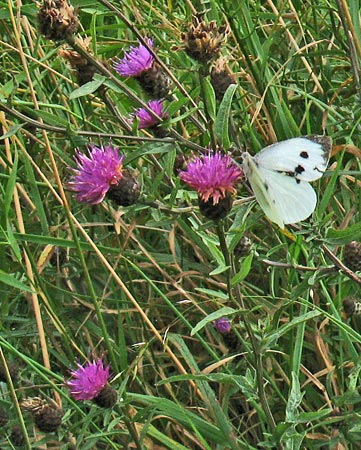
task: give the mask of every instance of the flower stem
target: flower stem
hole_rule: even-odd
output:
[[[256,372],[256,377],[259,399],[266,416],[271,431],[275,431],[276,424],[268,403],[264,385],[263,370],[263,356],[261,347],[246,315],[244,315],[243,319],[246,330],[250,338],[251,345],[253,352],[254,368]],[[231,281],[236,272],[226,241],[223,220],[216,223],[216,227],[221,249],[224,257],[225,265],[228,267],[225,273],[229,300],[239,308],[245,309],[244,303],[239,285],[232,287]],[[279,449],[283,448],[282,444],[279,444]]]

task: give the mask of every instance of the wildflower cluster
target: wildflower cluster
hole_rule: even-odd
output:
[[[89,144],[86,150],[76,149],[74,157],[74,166],[69,169],[70,175],[66,185],[78,202],[90,205],[100,205],[106,198],[121,206],[130,206],[138,201],[141,189],[134,171],[127,167],[126,157],[111,141],[104,145]],[[166,103],[171,100],[171,82],[163,65],[159,63],[153,38],[147,37],[125,51],[122,56],[113,60],[112,68],[117,77],[132,78],[137,82],[147,97],[141,107],[135,107],[123,121],[128,129],[145,130],[158,138],[166,137],[167,133],[164,123],[168,117]],[[209,149],[206,153],[190,159],[183,170],[178,171],[180,179],[197,192],[201,212],[209,219],[218,220],[226,216],[232,207],[233,197],[236,193],[236,185],[243,173],[229,156],[218,150]],[[62,47],[57,54],[68,61],[72,69],[76,71],[78,84],[82,85],[91,81],[99,68],[90,61],[94,56],[91,51],[89,38],[78,38],[73,41],[69,38],[77,31],[79,24],[76,11],[67,0],[45,0],[38,14],[39,29],[46,38],[58,41],[66,39],[68,45],[77,42],[77,51],[71,48]],[[186,54],[200,63],[210,67],[211,81],[215,87],[217,97],[221,97],[233,79],[227,67],[226,60],[221,58],[220,53],[229,32],[228,27],[218,27],[214,21],[207,23],[199,18],[195,18],[187,33],[182,33],[183,49]],[[76,401],[92,401],[103,407],[113,407],[117,399],[117,393],[110,383],[110,366],[105,364],[101,357],[86,362],[70,372],[70,379],[65,382],[71,396]],[[39,398],[27,398],[22,403],[23,410],[32,412],[36,426],[42,431],[52,432],[57,430],[62,420],[63,414],[61,409]],[[215,330],[224,335],[230,333],[231,325],[227,318],[220,318],[214,322]],[[185,155],[178,155],[183,163],[187,160]],[[228,79],[223,75],[228,72]]]

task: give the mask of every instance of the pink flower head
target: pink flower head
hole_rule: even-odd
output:
[[[223,333],[228,333],[231,329],[231,324],[228,319],[224,318],[226,317],[222,317],[214,321],[214,325],[218,332]]]
[[[124,52],[124,57],[116,62],[113,67],[119,74],[125,77],[131,76],[132,77],[137,77],[145,71],[149,70],[152,66],[154,59],[153,55],[149,51],[143,44],[140,44],[136,47],[131,47],[129,52]],[[148,38],[147,37],[146,41],[149,47],[153,47],[153,40]]]
[[[161,122],[154,118],[148,111],[142,108],[136,110],[135,115],[139,119],[139,124],[138,128],[141,129],[151,128],[156,126]],[[163,100],[152,100],[147,103],[148,107],[156,114],[161,118],[167,117],[163,110]]]
[[[97,397],[108,381],[110,374],[110,366],[105,367],[101,358],[92,362],[88,361],[84,367],[77,363],[78,369],[71,371],[72,379],[66,382],[67,386],[69,387],[71,396],[76,400],[91,400]]]
[[[240,168],[233,164],[231,158],[218,152],[212,152],[211,150],[207,153],[187,164],[186,170],[180,172],[180,178],[198,192],[199,197],[203,202],[207,202],[212,198],[214,206],[218,203],[220,199],[226,198],[227,193],[233,194],[237,192],[234,185],[243,174]]]
[[[74,174],[71,180],[68,184],[68,188],[76,193],[75,197],[78,201],[93,204],[98,204],[103,200],[110,187],[117,184],[122,177],[122,167],[124,155],[120,156],[118,148],[114,148],[110,145],[99,148],[91,144],[88,151],[88,156],[78,150],[74,158],[77,165],[76,169],[71,169]]]

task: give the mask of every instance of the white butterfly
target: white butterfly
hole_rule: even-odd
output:
[[[266,147],[253,157],[247,151],[243,155],[243,169],[259,204],[268,218],[283,228],[285,224],[296,223],[305,219],[310,216],[316,207],[317,199],[316,193],[309,183],[321,177],[326,169],[330,154],[332,143],[330,138],[322,136],[308,136],[286,140]]]

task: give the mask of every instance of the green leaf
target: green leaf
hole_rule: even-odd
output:
[[[232,100],[236,90],[238,86],[237,84],[231,84],[227,89],[225,93],[218,112],[215,123],[214,127],[214,131],[217,138],[220,144],[226,149],[230,147],[230,142],[228,130],[229,128],[229,120],[231,108]]]
[[[228,307],[224,307],[212,313],[203,319],[199,322],[197,324],[191,331],[190,335],[193,336],[197,333],[205,326],[209,323],[214,321],[222,317],[229,315],[234,314],[237,312],[235,309]]]
[[[326,408],[321,410],[312,412],[301,412],[298,416],[296,422],[299,423],[311,423],[319,420],[325,417],[328,417],[332,411],[332,409],[328,408]]]
[[[228,300],[228,295],[222,291],[217,290],[213,290],[205,288],[195,288],[196,291],[199,292],[203,293],[210,297],[215,297],[213,298]]]
[[[188,410],[168,399],[154,396],[131,393],[127,394],[128,401],[137,402],[148,406],[152,406],[153,412],[172,419],[174,421],[181,424],[189,430],[195,429],[206,439],[219,445],[228,441],[223,430],[216,426],[208,420],[205,420],[200,416]],[[134,420],[139,421],[144,421],[142,414],[142,410],[140,410],[135,417]],[[147,415],[151,414],[146,409]]]
[[[0,140],[3,140],[12,136],[17,133],[18,130],[22,128],[25,124],[19,124],[11,127],[8,132],[1,136],[0,135]]]
[[[21,282],[16,279],[11,275],[1,270],[0,271],[0,282],[2,282],[8,285],[18,289],[22,291],[25,291],[31,293],[32,289],[30,288],[25,284]]]
[[[16,182],[17,173],[18,159],[18,154],[16,150],[14,150],[14,160],[13,165],[8,181],[6,185],[6,188],[4,200],[4,208],[2,212],[3,213],[5,217],[7,217],[10,209],[10,207],[13,201],[14,190]]]
[[[361,224],[360,222],[346,228],[342,230],[336,230],[332,229],[328,230],[326,237],[326,242],[335,245],[343,245],[355,240],[359,240],[361,237]]]
[[[28,107],[24,107],[24,112],[37,119],[41,118],[45,121],[44,122],[50,125],[58,127],[63,127],[69,129],[69,123],[68,119],[64,117],[60,117],[59,114],[51,113],[48,112],[43,110],[35,110]]]
[[[214,90],[208,78],[206,78],[202,77],[201,80],[202,84],[202,88],[203,98],[207,112],[212,121],[214,121],[216,116],[216,99]]]
[[[319,204],[317,210],[320,215],[320,216],[324,214],[330,202],[332,195],[334,195],[336,185],[339,181],[339,174],[341,166],[341,162],[338,163],[336,168],[332,173],[331,179],[327,185],[326,189],[321,198],[319,202]]]
[[[287,403],[286,410],[286,414],[285,418],[287,422],[295,422],[299,414],[299,407],[301,403],[303,395],[301,392],[299,380],[295,372],[292,372],[292,382]]]
[[[217,266],[214,270],[209,273],[210,277],[211,276],[217,275],[223,273],[229,269],[230,267],[231,266],[227,266],[222,262],[221,264]]]
[[[294,327],[308,320],[312,319],[321,315],[321,311],[316,310],[312,310],[300,316],[295,318],[289,322],[279,328],[274,332],[270,334],[265,337],[265,341],[269,347],[272,344]]]
[[[78,98],[84,96],[94,93],[104,82],[106,77],[102,77],[98,75],[95,79],[83,85],[76,89],[70,94],[69,98],[72,99]]]
[[[234,286],[238,284],[246,278],[249,273],[252,266],[253,257],[253,253],[251,253],[241,262],[241,267],[238,273],[233,277],[231,281],[231,285]]]

